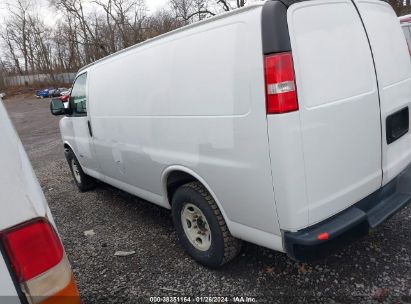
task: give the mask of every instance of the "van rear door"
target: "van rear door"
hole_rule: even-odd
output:
[[[382,183],[381,121],[380,114],[379,95],[373,59],[366,33],[360,17],[353,2],[349,0],[319,0],[299,2],[288,7],[287,15],[298,96],[302,146],[305,169],[305,183],[308,212],[308,221],[311,225],[321,221],[347,208],[380,188]],[[396,90],[386,97],[389,103],[388,98],[402,101],[394,101],[397,105],[388,106],[392,110],[401,108],[405,103],[405,84],[402,92]],[[405,152],[402,140],[395,144],[401,146],[387,156],[387,151],[384,151],[386,164],[395,164],[391,158]],[[381,59],[381,69],[385,69],[384,63],[397,60],[395,58],[385,61]],[[404,63],[404,59],[400,59],[391,70]],[[400,67],[403,80],[406,67]],[[402,50],[406,46],[395,40]],[[393,112],[384,108],[384,113]],[[385,52],[381,57],[389,56]],[[389,85],[394,82],[390,78]]]
[[[400,23],[391,6],[384,1],[368,0],[353,0],[360,14],[369,38],[370,44],[374,58],[379,87],[381,110],[382,138],[382,153],[383,185],[385,185],[407,167],[411,160],[411,135],[409,131],[409,110],[411,106],[411,67],[407,44],[400,26]]]

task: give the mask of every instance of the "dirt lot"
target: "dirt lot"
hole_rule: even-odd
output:
[[[75,273],[85,303],[148,303],[151,296],[246,296],[255,297],[257,303],[341,303],[366,302],[411,303],[411,205],[377,229],[368,237],[319,263],[303,264],[291,261],[285,255],[250,244],[245,244],[240,257],[220,270],[208,270],[193,262],[178,245],[169,212],[107,185],[102,184],[93,191],[83,194],[78,192],[65,161],[58,127],[58,119],[49,115],[49,101],[17,98],[4,102],[27,150],[53,213]],[[134,250],[136,254],[126,257],[114,257],[116,250]],[[85,236],[83,232],[93,229],[95,236]]]

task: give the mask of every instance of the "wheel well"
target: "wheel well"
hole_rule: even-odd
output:
[[[187,183],[194,181],[198,181],[196,178],[189,174],[185,172],[181,171],[174,171],[169,174],[169,176],[168,174],[166,187],[167,191],[167,196],[171,206],[172,202],[172,199],[174,194],[179,187]]]
[[[64,149],[68,149],[71,150],[71,147],[66,143],[64,143]]]

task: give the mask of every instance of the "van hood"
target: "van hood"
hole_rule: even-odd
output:
[[[0,137],[0,189],[1,195],[0,206],[1,210],[0,215],[0,231],[37,217],[48,217],[52,222],[46,200],[32,168],[29,160],[17,133],[14,128],[6,112],[4,105],[0,98],[0,128],[1,132]]]

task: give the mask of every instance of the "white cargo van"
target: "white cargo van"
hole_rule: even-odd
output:
[[[67,115],[59,122],[69,164],[79,188],[86,191],[100,180],[171,210],[180,242],[191,256],[204,265],[217,267],[235,257],[243,240],[283,252],[298,260],[317,258],[329,247],[341,244],[346,238],[367,232],[407,204],[411,197],[411,135],[409,131],[409,109],[411,102],[411,65],[406,43],[399,21],[390,5],[380,0],[333,0],[293,1],[284,0],[263,2],[192,25],[132,47],[87,66],[80,71],[74,83],[69,110],[56,100],[50,107],[55,115]]]
[[[67,258],[61,241],[56,231],[56,227],[43,193],[39,185],[23,147],[7,115],[0,98],[0,155],[0,182],[1,202],[0,223],[0,303],[5,304],[35,304],[39,303],[46,304],[56,303],[67,304],[80,304],[81,302],[70,264]]]

